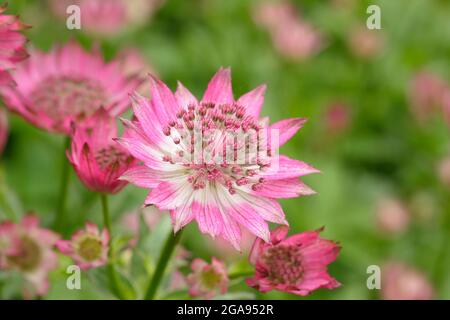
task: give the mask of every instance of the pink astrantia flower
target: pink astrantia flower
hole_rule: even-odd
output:
[[[433,299],[434,294],[434,290],[426,275],[414,267],[401,262],[392,261],[382,266],[382,276],[381,283],[382,281],[381,295],[383,299],[388,300],[428,300]]]
[[[174,95],[166,85],[159,80],[151,78],[151,101],[136,94],[132,97],[136,121],[123,121],[131,133],[118,141],[143,163],[124,174],[123,178],[138,186],[152,190],[145,201],[145,205],[155,205],[162,210],[170,210],[175,233],[190,222],[196,220],[202,233],[207,233],[214,237],[219,236],[230,242],[235,248],[240,249],[241,226],[268,242],[270,234],[267,221],[282,224],[287,224],[283,211],[275,198],[287,198],[313,194],[312,190],[297,178],[319,171],[305,163],[278,155],[277,149],[291,138],[304,124],[305,119],[297,118],[283,120],[270,126],[267,119],[258,121],[266,86],[260,86],[236,100],[233,98],[230,69],[220,69],[210,82],[200,102],[181,83]]]
[[[1,50],[0,59],[0,86],[15,83],[8,72],[14,68],[17,63],[28,57],[28,55],[25,49],[26,39],[24,35],[18,32],[28,27],[20,22],[17,16],[11,15],[5,15],[6,5],[2,5],[0,8],[0,52]]]
[[[165,0],[50,0],[50,6],[54,14],[63,20],[67,20],[67,8],[71,5],[76,5],[80,8],[81,14],[81,31],[98,36],[107,37],[114,36],[128,29],[132,26],[140,25],[148,21],[150,17],[160,6]]]
[[[305,232],[286,238],[288,231],[288,227],[282,226],[274,230],[271,235],[271,244],[265,243],[259,238],[255,242],[250,257],[250,262],[255,265],[255,274],[253,278],[247,279],[247,284],[252,287],[264,293],[274,289],[295,294],[304,296],[319,288],[326,288],[331,289],[339,287],[341,284],[328,274],[327,269],[327,265],[334,261],[339,253],[340,247],[334,242],[320,238],[319,234],[321,230]]]
[[[28,60],[20,64],[14,72],[13,77],[18,86],[14,87],[4,87],[0,89],[0,93],[9,109],[19,114],[35,126],[54,132],[70,134],[71,122],[79,123],[90,117],[101,108],[105,108],[111,116],[116,116],[124,112],[129,105],[128,94],[133,91],[141,82],[138,77],[125,77],[122,72],[118,61],[105,63],[99,52],[89,53],[85,51],[75,42],[70,42],[61,48],[57,48],[48,53],[34,52]]]
[[[100,109],[94,116],[91,121],[86,122],[84,125],[74,127],[74,131],[72,137],[71,150],[67,152],[68,158],[75,170],[78,176],[88,189],[97,192],[115,194],[121,190],[126,186],[127,182],[119,179],[120,176],[130,168],[136,164],[136,160],[132,157],[128,151],[116,143],[113,139],[117,137],[117,127],[114,118],[109,117],[106,111]]]
[[[2,108],[0,108],[0,155],[1,155],[5,147],[7,141],[8,131],[8,125],[7,116],[5,110]]]
[[[57,248],[65,255],[71,257],[80,268],[84,270],[101,266],[106,264],[109,247],[108,245],[109,239],[109,233],[105,228],[101,233],[99,229],[94,223],[87,222],[84,230],[80,230],[74,233],[71,240],[59,240],[56,244]]]
[[[18,225],[11,222],[4,222],[0,224],[0,268],[2,269],[19,271],[32,286],[31,291],[39,295],[43,295],[47,293],[49,286],[48,277],[48,273],[57,267],[57,256],[52,249],[60,236],[50,230],[44,229],[39,227],[39,221],[37,217],[33,215],[26,215]]]
[[[211,264],[209,264],[203,260],[199,259],[194,259],[191,265],[192,273],[188,275],[187,282],[190,287],[189,290],[189,294],[194,297],[202,297],[206,299],[210,299],[219,294],[224,294],[227,292],[229,279],[228,278],[227,270],[223,262],[213,257]]]

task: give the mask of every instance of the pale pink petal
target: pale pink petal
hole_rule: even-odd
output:
[[[231,70],[228,68],[224,69],[220,68],[218,72],[214,75],[210,82],[209,81],[208,87],[203,97],[202,102],[210,102],[218,104],[232,104],[234,101],[232,90],[231,79]]]
[[[246,114],[247,114],[257,119],[259,118],[261,110],[264,100],[264,96],[266,89],[266,85],[261,85],[249,92],[243,95],[238,99],[237,104],[246,107]]]

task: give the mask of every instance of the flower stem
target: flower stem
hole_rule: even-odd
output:
[[[145,300],[153,300],[157,292],[157,290],[163,277],[166,268],[173,252],[176,246],[179,242],[182,234],[182,230],[178,231],[174,236],[171,230],[168,236],[161,253],[155,270],[148,288],[145,295]]]
[[[102,211],[103,213],[104,226],[107,230],[109,234],[109,240],[108,261],[107,268],[108,274],[113,291],[115,295],[119,297],[119,299],[126,299],[122,293],[119,277],[116,270],[114,266],[115,257],[114,255],[114,251],[112,247],[112,228],[110,216],[109,212],[109,208],[107,195],[101,194]]]
[[[244,270],[246,271],[233,272],[229,273],[228,276],[229,279],[232,280],[244,277],[248,277],[253,276],[255,271],[253,270]]]
[[[69,182],[70,176],[70,165],[68,160],[66,156],[66,151],[70,146],[70,137],[65,137],[62,162],[61,180],[60,185],[60,189],[58,201],[57,206],[55,222],[55,229],[58,231],[62,231],[65,221],[65,211],[67,196]]]

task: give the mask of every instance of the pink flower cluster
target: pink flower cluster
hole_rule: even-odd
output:
[[[298,61],[302,61],[316,54],[322,49],[324,41],[323,36],[310,24],[307,21],[300,17],[294,5],[287,1],[282,1],[278,2],[272,1],[264,1],[256,6],[254,10],[254,19],[257,24],[265,28],[269,31],[273,44],[280,54],[290,59]]]

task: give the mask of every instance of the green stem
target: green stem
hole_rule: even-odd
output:
[[[168,236],[159,258],[157,265],[150,283],[145,295],[145,300],[153,300],[157,292],[157,290],[160,284],[164,274],[164,272],[167,266],[171,256],[176,246],[180,240],[182,232],[182,230],[178,231],[174,236],[171,229],[169,236]]]
[[[108,258],[108,262],[107,266],[108,274],[113,291],[120,299],[127,299],[122,293],[119,277],[116,270],[114,266],[115,258],[114,251],[112,245],[112,226],[109,212],[109,208],[107,195],[101,194],[102,211],[103,213],[104,226],[107,230],[109,234],[109,243]]]
[[[255,271],[253,270],[244,270],[246,271],[233,272],[229,273],[228,277],[231,281],[232,280],[244,277],[248,277],[253,276]]]
[[[70,165],[68,160],[66,156],[66,151],[70,146],[70,138],[66,136],[64,143],[63,155],[62,164],[61,179],[60,186],[60,190],[57,207],[55,222],[55,229],[60,232],[64,227],[66,209],[65,211],[68,189],[69,182],[70,176]]]

